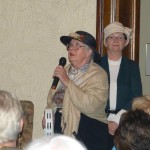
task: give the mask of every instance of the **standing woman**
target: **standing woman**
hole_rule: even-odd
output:
[[[109,141],[109,149],[111,149],[114,144],[113,143],[113,136],[119,124],[120,117],[123,112],[127,110],[131,109],[131,102],[134,97],[141,96],[142,94],[142,87],[140,74],[139,67],[135,62],[122,55],[123,50],[128,44],[131,36],[131,32],[132,30],[128,28],[123,26],[121,23],[117,22],[113,22],[106,26],[104,30],[104,44],[107,48],[107,55],[106,55],[101,58],[101,62],[100,64],[103,69],[107,72],[109,81],[109,96],[106,108],[106,112],[108,117]]]

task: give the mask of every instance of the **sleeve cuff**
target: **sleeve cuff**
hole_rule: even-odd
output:
[[[122,109],[116,114],[110,114],[107,119],[109,121],[113,121],[117,123],[118,125],[120,121],[120,119],[122,114],[128,112],[126,110]]]

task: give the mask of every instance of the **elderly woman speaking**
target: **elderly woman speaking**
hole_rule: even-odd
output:
[[[107,144],[107,117],[105,113],[105,109],[108,96],[108,81],[106,72],[100,66],[93,62],[93,57],[97,53],[96,48],[96,41],[94,37],[90,34],[86,32],[82,31],[77,31],[77,32],[69,34],[69,36],[61,36],[60,40],[66,47],[68,54],[68,59],[70,64],[65,68],[60,65],[56,67],[55,71],[53,76],[60,78],[60,83],[55,91],[50,89],[48,96],[47,104],[47,108],[56,109],[55,116],[55,132],[60,132],[60,129],[63,134],[70,136],[76,135],[86,146],[90,150],[98,150],[96,149],[106,150]],[[57,123],[59,123],[58,118],[61,115],[61,128],[59,128]]]

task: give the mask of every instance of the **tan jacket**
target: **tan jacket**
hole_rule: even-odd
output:
[[[90,117],[105,123],[107,123],[107,120],[105,112],[105,108],[108,97],[108,80],[106,72],[99,66],[91,61],[88,71],[82,76],[82,80],[81,84],[77,86],[74,82],[70,80],[68,87],[65,89],[65,93],[63,101],[62,116],[62,127],[64,130],[64,134],[67,135],[72,136],[72,132],[77,132],[80,119],[80,113],[82,113]],[[53,106],[52,97],[54,94],[56,92],[50,89],[48,96],[47,103],[47,108],[52,108]],[[70,66],[69,64],[66,68],[67,72]]]

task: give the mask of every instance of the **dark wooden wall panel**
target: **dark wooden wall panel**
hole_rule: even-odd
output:
[[[132,39],[128,46],[124,49],[123,54],[124,55],[131,59],[136,61],[137,63],[139,60],[139,36],[140,30],[139,32],[140,26],[140,0],[101,0],[97,0],[97,20],[96,33],[97,46],[98,44],[97,49],[100,53],[102,55],[106,54],[106,49],[104,45],[103,44],[103,28],[111,22],[111,17],[114,17],[114,20],[123,23],[123,25],[133,29]],[[115,10],[112,10],[116,13],[114,14],[112,14],[111,6],[112,6],[111,2],[115,2],[116,4]],[[115,16],[112,16],[113,15]],[[100,38],[97,38],[98,37]]]

